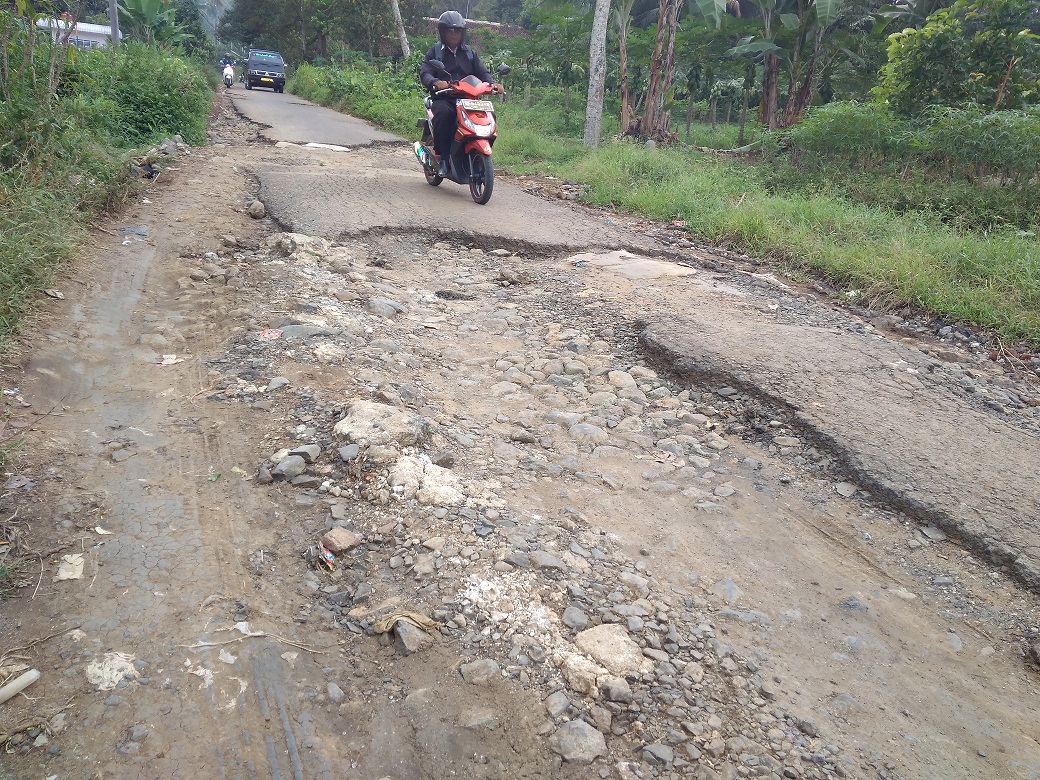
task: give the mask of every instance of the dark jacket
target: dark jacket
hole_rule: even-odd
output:
[[[420,74],[421,83],[429,91],[435,82],[441,80],[449,80],[444,74],[434,70],[429,64],[432,60],[439,59],[444,65],[453,80],[459,80],[467,76],[472,75],[488,83],[494,83],[493,78],[476,53],[467,45],[461,43],[454,55],[443,43],[437,43],[427,53]]]

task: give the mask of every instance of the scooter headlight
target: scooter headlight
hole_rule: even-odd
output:
[[[462,114],[462,119],[463,125],[478,137],[485,138],[491,136],[495,129],[495,121],[492,115],[489,125],[477,125],[471,121],[467,115]]]

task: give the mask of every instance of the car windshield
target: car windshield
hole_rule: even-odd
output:
[[[266,64],[282,64],[282,59],[279,55],[270,53],[254,53],[249,57],[255,61],[262,62]]]

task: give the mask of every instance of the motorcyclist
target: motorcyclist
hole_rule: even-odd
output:
[[[443,13],[438,19],[438,28],[440,43],[435,45],[427,52],[420,74],[421,83],[433,94],[433,117],[434,151],[438,159],[437,175],[444,177],[448,172],[448,158],[457,123],[455,97],[449,93],[437,95],[437,91],[448,89],[450,85],[442,72],[433,68],[430,63],[434,60],[441,60],[452,80],[456,81],[471,75],[491,84],[494,92],[504,92],[503,87],[494,81],[490,73],[472,48],[464,43],[466,20],[458,11],[450,10]]]

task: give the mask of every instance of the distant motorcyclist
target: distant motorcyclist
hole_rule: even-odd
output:
[[[421,83],[434,95],[433,116],[434,151],[438,159],[438,175],[445,176],[448,171],[448,158],[457,123],[455,99],[450,93],[437,95],[436,91],[449,89],[450,83],[444,79],[444,74],[430,65],[433,60],[441,61],[454,82],[471,75],[492,84],[495,92],[503,92],[502,86],[496,83],[474,50],[463,42],[467,21],[458,11],[450,10],[443,13],[438,19],[438,28],[440,43],[435,45],[427,52],[420,74]]]

